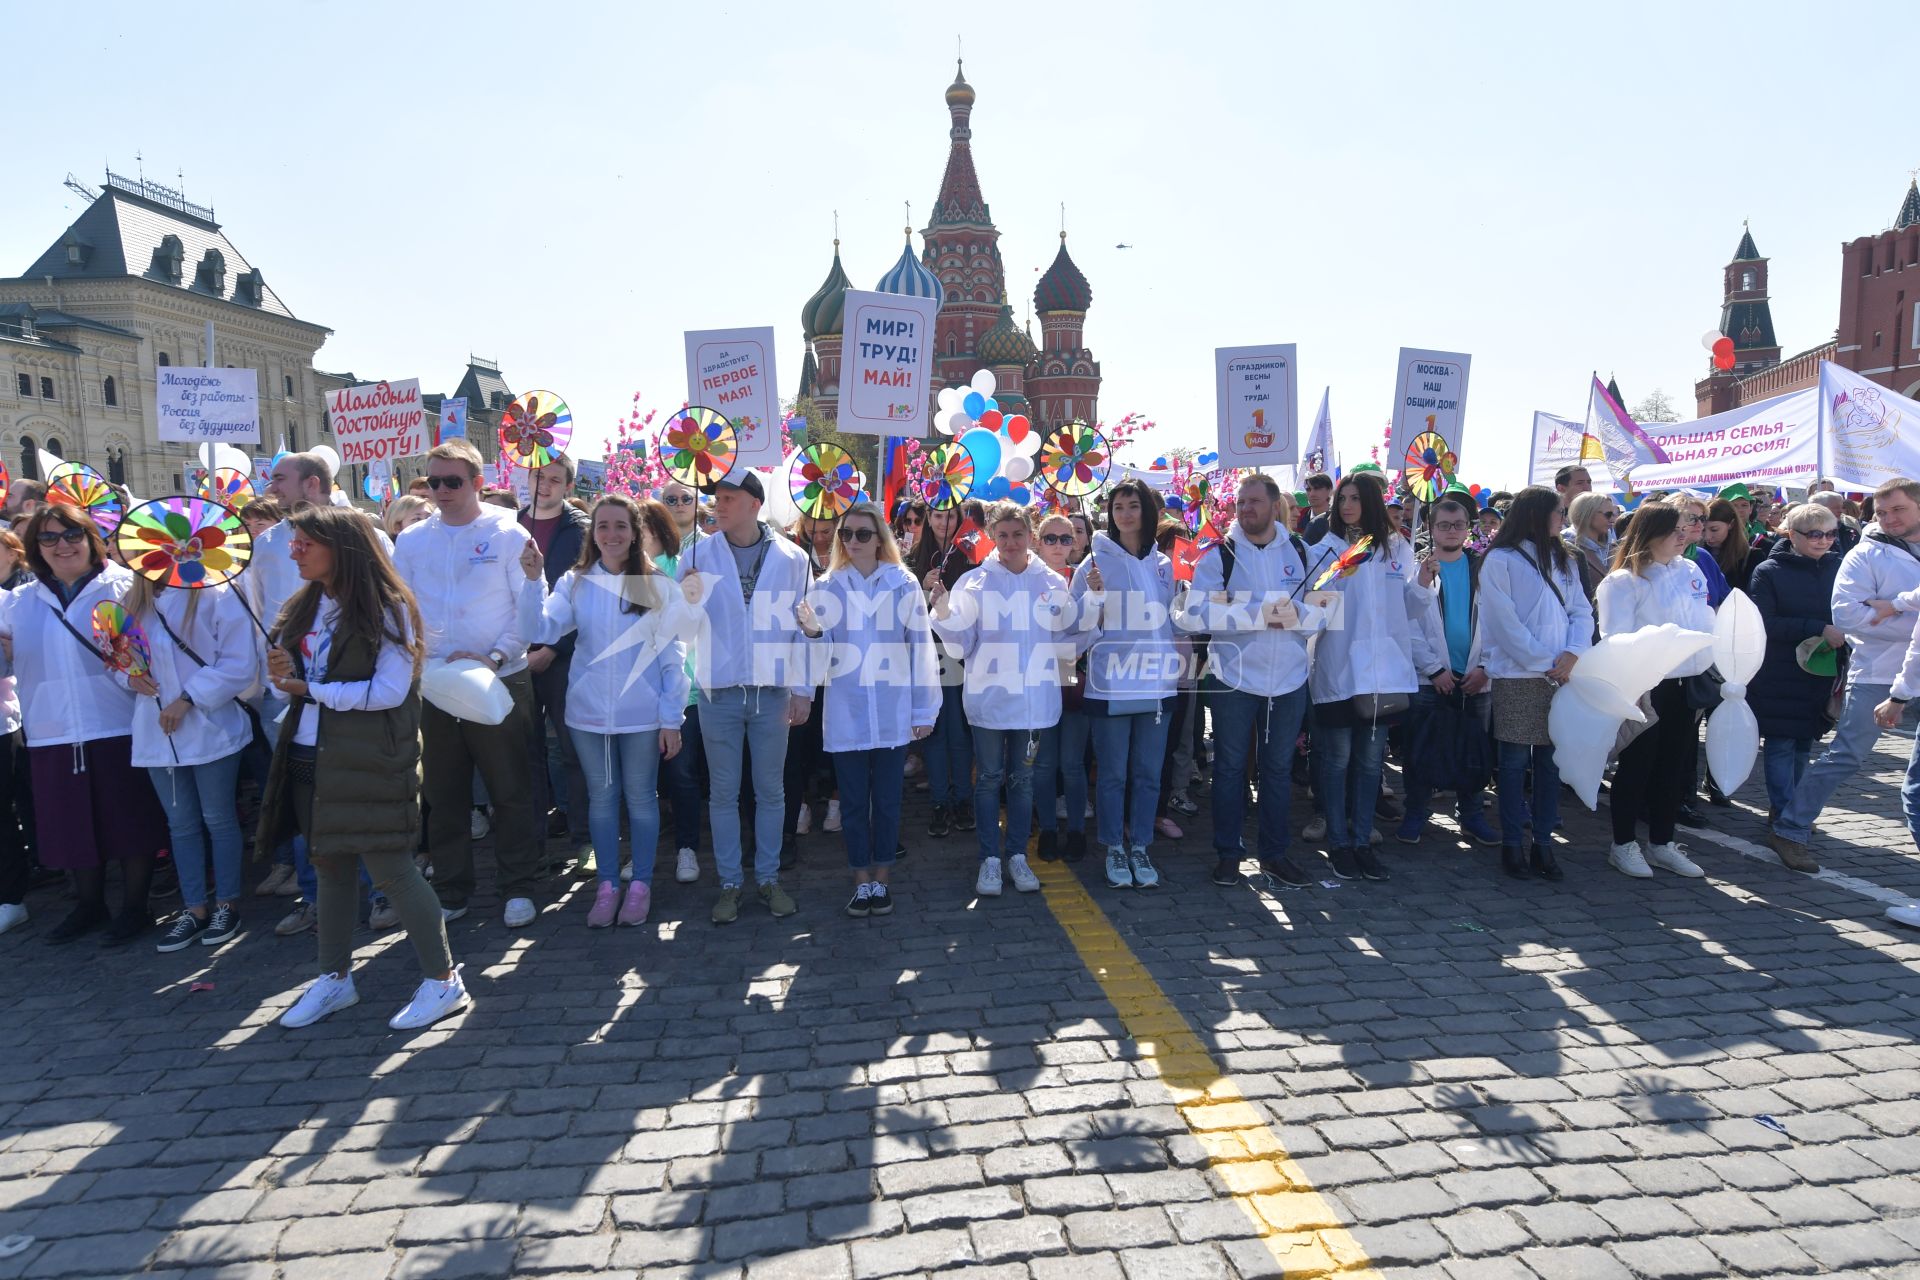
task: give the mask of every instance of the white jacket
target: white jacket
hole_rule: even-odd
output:
[[[11,636],[13,655],[5,670],[16,676],[26,741],[30,747],[71,744],[131,735],[135,696],[112,676],[102,656],[91,656],[60,621],[62,613],[88,645],[93,645],[92,615],[95,605],[105,601],[123,602],[135,578],[130,570],[109,562],[62,612],[57,596],[40,580],[0,594],[0,635]]]
[[[1092,633],[1081,622],[1064,579],[1032,554],[1021,574],[1012,573],[1001,561],[997,549],[959,578],[948,600],[948,617],[932,616],[933,631],[965,665],[963,704],[968,722],[976,727],[997,730],[1038,730],[1060,722],[1062,677]]]
[[[1598,584],[1595,597],[1601,637],[1634,632],[1644,627],[1673,623],[1685,629],[1713,633],[1715,621],[1703,572],[1694,563],[1682,555],[1665,566],[1649,565],[1645,576],[1638,576],[1626,569],[1612,571]],[[1684,660],[1662,678],[1687,677],[1705,672],[1714,662],[1710,646]]]
[[[1103,531],[1092,535],[1089,558],[1098,568],[1104,585],[1097,593],[1088,587],[1086,560],[1076,569],[1069,592],[1087,623],[1096,633],[1087,652],[1086,699],[1094,701],[1122,703],[1170,698],[1178,689],[1179,655],[1175,644],[1172,613],[1174,585],[1171,559],[1156,548],[1143,557],[1133,555]]]
[[[287,600],[304,584],[290,556],[290,544],[294,530],[290,522],[283,519],[253,541],[248,569],[240,580],[261,623],[270,629]],[[378,522],[368,517],[376,541],[392,556],[395,546]]]
[[[484,503],[474,520],[464,525],[447,525],[438,514],[405,530],[399,538],[394,555],[397,570],[415,594],[423,618],[428,661],[444,661],[454,652],[504,655],[497,674],[505,678],[526,668],[526,641],[519,629],[518,601],[525,578],[518,559],[530,537],[513,512]]]
[[[1312,641],[1311,698],[1316,703],[1338,702],[1358,694],[1409,693],[1418,689],[1419,673],[1447,664],[1444,644],[1436,655],[1432,640],[1438,630],[1427,616],[1437,607],[1433,593],[1417,581],[1417,563],[1407,540],[1395,534],[1383,554],[1378,546],[1354,572],[1328,584],[1343,597],[1343,610]],[[1336,557],[1347,551],[1348,543],[1331,531],[1317,546]]]
[[[694,653],[695,679],[705,697],[715,690],[738,687],[783,687],[796,696],[810,699],[815,691],[807,678],[805,641],[794,612],[813,585],[810,555],[771,527],[761,525],[768,549],[758,575],[750,609],[741,587],[738,565],[725,535],[704,537],[681,553],[677,571],[682,582],[695,573],[702,578]]]
[[[1207,669],[1225,686],[1266,699],[1290,693],[1308,681],[1310,637],[1327,623],[1324,611],[1306,602],[1304,584],[1315,564],[1331,563],[1333,553],[1309,547],[1304,562],[1286,531],[1277,527],[1265,546],[1254,544],[1236,521],[1223,543],[1208,550],[1197,562],[1191,586],[1176,603],[1176,620],[1183,629],[1210,634]],[[1263,616],[1264,606],[1292,597],[1299,616],[1299,625],[1291,630],[1268,627]],[[1226,555],[1222,548],[1230,543],[1234,560],[1230,583],[1224,580]]]
[[[823,633],[813,641],[816,674],[824,676],[823,748],[830,753],[900,747],[911,741],[914,727],[933,727],[942,703],[938,659],[921,588],[908,570],[898,564],[880,563],[869,578],[847,564],[816,581],[809,598]]]
[[[1532,547],[1525,556],[1513,548],[1498,548],[1487,553],[1480,568],[1478,602],[1481,642],[1480,659],[1491,678],[1517,679],[1546,674],[1562,652],[1578,654],[1591,647],[1593,613],[1571,559],[1564,569],[1539,565],[1540,548]],[[1542,570],[1553,577],[1551,587]]]
[[[586,571],[568,570],[547,592],[544,573],[522,583],[519,628],[530,643],[552,645],[574,630],[579,637],[569,669],[566,711],[566,726],[586,732],[617,735],[680,727],[684,721],[689,683],[682,630],[692,628],[693,618],[676,585],[661,574],[642,579],[658,589],[662,604],[639,615],[629,611],[619,578],[597,562]]]
[[[1901,546],[1878,540],[1877,528],[1872,528],[1842,560],[1832,592],[1832,620],[1845,634],[1852,651],[1847,682],[1851,684],[1890,685],[1899,673],[1920,612],[1920,559]],[[1900,612],[1874,625],[1874,611],[1866,602],[1876,599],[1892,601]],[[1909,593],[1916,593],[1905,601],[1899,598]]]
[[[252,740],[252,724],[236,700],[255,687],[263,646],[233,587],[223,585],[195,590],[173,589],[159,592],[152,606],[205,664],[204,668],[181,649],[152,613],[135,618],[150,642],[153,678],[161,690],[157,697],[136,696],[131,763],[138,767],[192,766],[223,759],[245,748]],[[171,736],[160,730],[159,712],[185,692],[194,704]],[[186,622],[187,607],[196,595],[200,597],[191,626]],[[114,678],[125,687],[128,678],[117,672]]]

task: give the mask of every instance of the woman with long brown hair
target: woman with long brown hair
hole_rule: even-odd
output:
[[[289,700],[263,796],[257,847],[269,850],[296,832],[305,837],[318,882],[317,929],[321,973],[280,1020],[283,1027],[304,1027],[359,1001],[350,972],[357,903],[356,858],[401,918],[426,978],[388,1025],[400,1031],[425,1027],[471,1002],[458,968],[453,964],[440,903],[413,859],[420,826],[420,674],[425,652],[420,608],[363,514],[348,508],[308,507],[292,514],[289,553],[304,585],[290,597],[272,628],[267,668],[274,687]]]

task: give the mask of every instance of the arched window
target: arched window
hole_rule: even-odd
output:
[[[158,366],[163,367],[170,366],[170,358],[168,353],[164,351],[160,351],[157,355],[156,361]]]
[[[109,448],[107,452],[108,466],[108,478],[110,482],[122,485],[126,484],[126,472],[127,450],[123,447],[118,449]]]
[[[954,357],[957,353],[957,344],[955,338],[949,336],[947,345],[948,349],[947,353],[949,357]]]
[[[49,437],[46,447],[48,452],[56,456],[64,459],[65,455],[64,447],[58,439]]]
[[[290,416],[287,422],[287,449],[291,452],[302,452],[298,419]]]
[[[1742,270],[1740,287],[1742,291],[1752,291],[1755,287],[1755,273],[1750,269]]]
[[[21,474],[23,478],[37,480],[41,479],[39,468],[38,451],[36,441],[30,436],[23,436],[21,440]]]
[[[111,376],[106,376],[103,382],[103,399],[106,406],[118,406],[116,380]]]
[[[294,383],[290,374],[283,377],[284,389],[284,393],[287,398],[291,399],[294,394]]]

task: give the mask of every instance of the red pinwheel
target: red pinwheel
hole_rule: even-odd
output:
[[[1352,575],[1370,555],[1373,544],[1373,535],[1363,535],[1350,545],[1314,583],[1314,590],[1323,589],[1329,582]]]

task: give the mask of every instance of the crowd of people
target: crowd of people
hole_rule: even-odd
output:
[[[465,440],[447,440],[377,518],[339,502],[325,456],[288,453],[240,515],[254,538],[251,567],[230,585],[169,590],[124,565],[86,512],[20,484],[0,540],[0,685],[7,817],[0,821],[0,933],[24,924],[33,885],[62,878],[73,900],[45,941],[216,947],[241,933],[249,852],[269,868],[253,895],[287,900],[275,934],[316,936],[320,971],[281,1019],[299,1028],[356,1002],[351,945],[357,924],[407,930],[423,980],[392,1026],[424,1027],[471,1001],[447,938],[479,888],[474,844],[489,836],[506,927],[532,924],[543,879],[573,861],[596,881],[585,927],[637,926],[649,919],[662,838],[680,885],[712,877],[711,922],[729,925],[752,903],[781,918],[801,909],[781,879],[815,820],[844,846],[854,918],[895,911],[894,869],[909,845],[973,836],[978,897],[1039,890],[1032,857],[1079,863],[1091,849],[1113,890],[1160,886],[1156,848],[1199,810],[1194,783],[1209,778],[1214,882],[1387,881],[1383,830],[1410,847],[1434,836],[1439,811],[1466,842],[1499,849],[1505,875],[1559,881],[1560,789],[1548,713],[1584,652],[1606,638],[1669,622],[1704,632],[1734,589],[1750,595],[1766,625],[1766,661],[1745,694],[1759,722],[1771,844],[1789,868],[1818,871],[1808,845],[1819,812],[1920,689],[1920,482],[1894,480],[1857,505],[1823,482],[1798,503],[1771,503],[1743,486],[1615,500],[1575,466],[1544,485],[1481,500],[1458,485],[1424,505],[1392,490],[1378,468],[1309,477],[1297,495],[1263,473],[1241,475],[1225,533],[1200,546],[1150,483],[1128,478],[1079,507],[966,503],[936,511],[915,497],[773,528],[759,475],[740,470],[704,495],[674,483],[652,496],[575,497],[575,465],[563,455],[531,473],[528,502],[484,488],[482,458]],[[1664,672],[1613,766],[1608,864],[1626,876],[1701,875],[1676,828],[1729,801],[1700,771],[1699,726],[1719,687],[1705,651]],[[490,686],[500,714],[481,716],[422,694],[422,674],[451,664]],[[116,603],[147,638],[148,661],[129,671],[94,636],[94,607]],[[926,841],[902,828],[908,786],[928,792]],[[1909,768],[1904,813],[1920,837],[1920,767]],[[1249,801],[1257,808],[1254,850],[1243,845]],[[1294,787],[1312,810],[1295,834]]]

